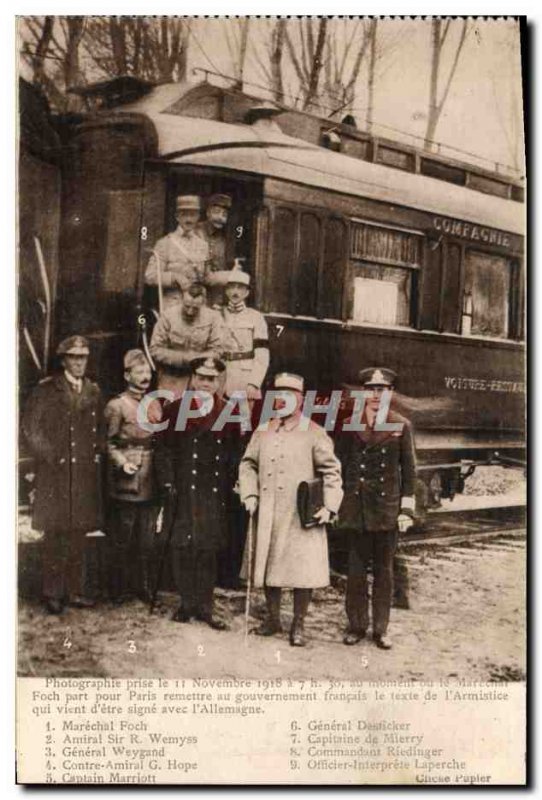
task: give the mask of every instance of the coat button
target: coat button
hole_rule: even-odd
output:
[[[361,477],[360,479],[360,483],[361,482],[363,483],[365,479],[363,478],[365,477]]]
[[[193,469],[195,470],[192,470],[192,474],[195,475],[197,474],[197,470]]]
[[[60,458],[59,462],[60,464],[64,464],[66,460],[65,458]]]
[[[198,458],[198,455],[195,453],[193,453],[193,458],[196,459]]]
[[[197,438],[194,438],[193,442],[195,443],[193,444],[197,444],[198,440]]]
[[[381,451],[382,453],[386,453],[386,448],[382,448]]]
[[[72,463],[76,463],[76,458],[72,458],[71,461]]]
[[[365,464],[360,464],[360,468],[363,469],[365,469]]]
[[[384,482],[384,477],[381,477],[380,480],[380,482]]]
[[[384,462],[382,462],[381,465],[382,468],[385,468],[386,467],[386,463]]]
[[[214,493],[218,492],[218,489],[216,487],[213,487],[213,492],[216,492]]]
[[[215,471],[215,476],[219,477],[217,476],[219,476],[219,472],[217,471]]]
[[[221,441],[220,437],[218,440],[217,438],[217,443],[220,444],[221,444],[222,439]]]
[[[218,456],[215,456],[215,460],[218,461],[220,460],[220,456],[216,455]]]
[[[195,488],[195,485],[191,485],[191,490],[195,490],[196,486]]]
[[[381,496],[384,497],[386,493],[385,492],[381,492]]]

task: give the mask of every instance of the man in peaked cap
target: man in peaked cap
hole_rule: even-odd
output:
[[[226,623],[214,615],[214,589],[216,581],[218,554],[224,549],[226,533],[226,502],[233,480],[230,459],[231,437],[235,435],[235,429],[212,430],[213,425],[226,405],[217,394],[220,377],[226,367],[220,359],[208,356],[194,359],[191,363],[190,390],[205,392],[213,399],[211,405],[205,408],[202,416],[188,419],[185,430],[175,430],[182,400],[177,400],[165,407],[163,416],[168,428],[156,436],[156,473],[159,486],[167,497],[164,513],[164,530],[170,532],[172,566],[175,580],[180,597],[180,605],[173,617],[174,621],[184,623],[195,617],[217,630],[226,630]],[[192,400],[192,408],[199,403],[195,396]]]
[[[195,282],[206,282],[210,264],[209,246],[196,231],[201,209],[201,198],[195,195],[182,195],[176,199],[176,211],[177,229],[156,242],[145,273],[145,281],[148,285],[157,287],[159,295],[159,306],[161,313],[180,301],[182,291]]]
[[[72,336],[61,341],[56,351],[64,368],[60,373],[42,380],[31,395],[23,419],[23,429],[36,462],[36,491],[33,512],[33,527],[44,531],[43,560],[43,594],[50,613],[61,613],[66,602],[80,607],[92,605],[92,598],[87,597],[84,577],[85,535],[101,527],[103,522],[101,489],[102,485],[102,457],[104,442],[101,393],[97,385],[85,377],[89,353],[89,343],[84,336]]]
[[[199,222],[197,226],[197,233],[208,246],[209,250],[209,268],[206,278],[209,294],[208,302],[210,306],[221,305],[223,300],[223,293],[228,271],[226,266],[227,262],[227,238],[226,234],[228,219],[232,204],[232,199],[228,194],[214,193],[207,200],[205,220]]]
[[[393,561],[399,532],[403,532],[411,525],[414,514],[415,477],[416,473],[414,441],[411,423],[395,411],[388,411],[386,423],[395,425],[395,430],[377,430],[376,419],[384,391],[393,392],[397,376],[391,369],[376,367],[362,370],[359,376],[361,384],[367,393],[365,408],[361,420],[365,429],[351,431],[343,430],[337,438],[337,453],[342,463],[345,494],[339,515],[340,525],[350,530],[350,550],[346,597],[346,608],[349,624],[344,640],[346,645],[354,645],[365,637],[369,622],[367,571],[372,560],[373,566],[372,618],[374,643],[381,649],[390,649],[391,643],[387,635],[393,591]]]
[[[152,434],[141,427],[137,420],[138,405],[151,385],[152,372],[143,350],[131,349],[125,355],[123,360],[126,389],[110,401],[105,408],[105,419],[107,428],[108,478],[108,493],[111,501],[109,518],[110,548],[110,591],[113,602],[120,603],[132,594],[137,594],[142,600],[148,600],[155,581],[156,547],[157,497],[153,468]],[[161,406],[156,402],[151,405],[148,414],[150,421],[157,422],[161,419]]]
[[[313,589],[329,585],[328,545],[325,526],[338,510],[343,496],[340,463],[334,454],[333,443],[323,428],[311,421],[307,430],[300,425],[304,385],[303,377],[290,373],[281,373],[275,376],[274,388],[288,393],[295,398],[295,408],[286,416],[271,420],[267,431],[255,431],[241,462],[239,473],[241,499],[251,516],[258,510],[256,542],[253,563],[254,587],[264,587],[267,606],[267,618],[255,633],[270,637],[282,631],[280,612],[282,588],[294,589],[294,618],[290,633],[290,645],[305,646],[304,622],[310,603]],[[322,477],[324,504],[314,517],[319,523],[309,530],[303,528],[297,506],[297,493],[300,482],[313,480]],[[248,577],[248,551],[243,568],[243,577]],[[286,400],[279,397],[278,407],[284,409]]]
[[[226,364],[226,378],[223,392],[228,397],[240,392],[245,394],[248,400],[249,407],[253,407],[255,401],[261,399],[261,387],[266,375],[270,360],[267,323],[263,315],[255,309],[247,306],[246,302],[250,289],[250,275],[239,268],[233,268],[228,274],[225,292],[227,303],[221,310],[224,328],[223,339],[223,357]],[[220,585],[234,587],[238,586],[246,528],[246,514],[240,503],[238,494],[232,491],[228,517],[229,521],[228,546],[226,555],[222,562],[225,572],[220,574]],[[238,436],[239,451],[233,456],[239,464],[247,442],[247,436]]]

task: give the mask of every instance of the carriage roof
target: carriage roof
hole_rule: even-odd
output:
[[[522,235],[525,228],[525,206],[515,201],[485,194],[420,174],[406,172],[339,153],[284,134],[276,123],[234,124],[200,117],[186,116],[168,112],[174,92],[171,84],[159,88],[143,99],[118,109],[118,114],[124,111],[142,113],[152,121],[158,137],[158,157],[171,163],[226,169],[269,177],[438,214]]]

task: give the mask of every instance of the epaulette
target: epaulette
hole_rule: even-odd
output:
[[[51,382],[53,378],[51,377],[53,376],[47,376],[39,380],[39,385],[42,385]]]

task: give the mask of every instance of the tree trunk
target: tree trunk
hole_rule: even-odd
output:
[[[304,109],[308,109],[316,96],[318,89],[319,78],[323,63],[323,54],[326,36],[326,31],[328,23],[328,19],[324,18],[320,20],[318,31],[318,36],[312,62],[306,97],[303,106]]]
[[[368,95],[366,122],[367,132],[372,133],[374,109],[375,68],[376,64],[376,51],[377,29],[378,19],[371,20],[369,36],[369,63],[367,83]]]
[[[432,20],[431,37],[431,68],[429,94],[428,113],[427,126],[425,136],[424,147],[430,150],[433,141],[439,116],[439,111],[437,95],[438,87],[438,80],[441,49],[441,20]]]
[[[282,59],[286,28],[286,19],[281,18],[277,22],[272,34],[272,50],[270,59],[271,65],[271,88],[275,101],[282,102],[284,98],[284,91],[282,71]]]
[[[39,86],[43,86],[45,79],[45,60],[51,41],[53,32],[54,16],[45,16],[43,28],[39,39],[37,43],[34,55],[32,57],[33,79],[33,83]]]

